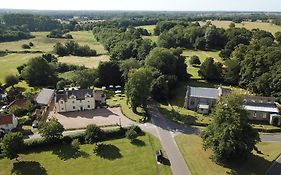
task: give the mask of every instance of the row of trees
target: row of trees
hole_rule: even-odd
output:
[[[5,27],[7,26],[0,25],[0,42],[12,41],[16,41],[16,40],[32,38],[32,36],[29,31],[26,30],[22,27]]]
[[[87,45],[82,46],[80,45],[76,42],[72,41],[68,41],[68,42],[63,45],[64,44],[59,43],[55,44],[54,49],[54,51],[57,55],[62,56],[72,55],[77,56],[96,56],[97,54],[96,50],[92,49]]]
[[[147,39],[142,39],[141,34],[138,29],[132,28],[128,28],[128,30],[125,28],[120,28],[109,26],[103,26],[99,27],[94,27],[93,32],[98,41],[102,43],[106,49],[110,53],[112,61],[113,60],[123,60],[131,58],[135,58],[139,60],[144,60],[149,53],[152,48],[155,47],[151,40]]]

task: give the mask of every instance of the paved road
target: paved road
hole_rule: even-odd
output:
[[[264,142],[281,142],[281,134],[260,134],[261,141]]]
[[[181,131],[184,132],[195,133],[193,132],[195,131],[190,128],[182,128],[180,129],[174,128],[174,125],[170,125],[166,119],[159,113],[158,109],[152,106],[149,106],[148,110],[151,116],[152,124],[155,126],[156,134],[160,141],[166,153],[171,165],[171,168],[173,175],[191,175],[191,174],[179,149],[173,137],[174,133]]]
[[[281,175],[281,154],[279,157],[272,165],[266,173],[266,175]]]

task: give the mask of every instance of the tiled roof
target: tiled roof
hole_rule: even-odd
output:
[[[11,124],[13,123],[13,115],[11,114],[6,114],[8,115],[3,115],[1,116],[0,114],[0,125]]]
[[[73,95],[75,96],[77,100],[83,100],[85,99],[85,95],[88,94],[92,97],[94,96],[94,91],[90,89],[74,89],[72,90],[62,90],[57,92],[56,95],[56,102],[57,102],[62,99],[62,100],[66,101],[67,101],[67,99],[71,98],[69,97]]]

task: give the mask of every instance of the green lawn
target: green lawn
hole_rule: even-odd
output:
[[[50,52],[53,50],[53,46],[58,42],[64,43],[64,42],[68,41],[67,39],[47,38],[46,35],[50,32],[32,32],[32,35],[36,37],[29,39],[10,42],[1,42],[0,45],[1,50],[6,50],[19,51],[26,50],[21,48],[22,45],[31,42],[35,45],[33,48],[27,50],[36,51]],[[99,42],[97,42],[94,36],[91,32],[85,31],[77,31],[75,32],[71,32],[69,33],[73,36],[73,40],[77,41],[79,44],[84,45],[89,45],[91,48],[96,50],[98,54],[106,54],[107,52]]]
[[[39,54],[9,54],[3,57],[0,57],[0,81],[4,82],[3,81],[6,76],[10,74],[14,74],[14,75],[18,74],[17,70],[16,68],[20,65],[27,62],[29,59],[41,55]]]
[[[272,161],[276,159],[281,152],[281,143],[277,142],[264,142],[257,144],[258,149],[261,150],[262,154],[257,154],[254,150],[252,155],[247,161],[241,161],[238,163],[230,165],[219,165],[213,162],[210,158],[211,154],[211,150],[204,151],[202,148],[202,141],[200,137],[195,135],[186,135],[183,134],[176,136],[176,141],[192,174],[195,175],[221,175],[225,174],[254,175],[263,175],[270,166]]]
[[[243,27],[250,30],[259,28],[259,29],[271,32],[273,34],[274,34],[279,31],[281,31],[281,26],[278,26],[270,23],[260,22],[244,22],[240,23],[235,23],[236,27]],[[213,25],[214,25],[221,28],[225,28],[225,29],[229,28],[229,23],[230,25],[231,21],[220,21],[214,20],[216,21],[211,21]],[[201,26],[202,25],[203,25],[207,22],[199,22]]]
[[[57,175],[61,174],[76,175],[86,175],[90,174],[101,175],[110,175],[114,174],[131,175],[167,175],[171,174],[169,166],[159,165],[156,162],[154,152],[161,147],[159,141],[151,135],[147,134],[144,136],[140,136],[136,142],[132,143],[127,139],[121,139],[105,141],[96,154],[93,151],[94,146],[89,144],[81,145],[79,152],[75,152],[70,145],[66,145],[54,146],[50,149],[36,150],[29,152],[20,155],[20,162],[13,161],[6,159],[0,159],[0,175],[14,174],[21,175],[29,175],[33,174],[40,175]]]
[[[115,95],[113,91],[107,91],[107,99],[106,101],[107,105],[112,106],[120,105],[122,113],[128,118],[134,121],[139,122],[145,117],[145,112],[142,108],[138,107],[137,109],[138,113],[134,113],[131,108],[127,103],[127,101],[125,96],[123,93],[121,96]]]
[[[109,61],[110,57],[107,55],[99,55],[101,56],[91,57],[85,57],[73,56],[69,56],[59,57],[58,60],[60,62],[69,64],[73,64],[82,66],[83,65],[89,68],[97,68],[100,62],[104,62]]]

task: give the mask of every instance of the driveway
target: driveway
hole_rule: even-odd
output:
[[[102,109],[98,109],[86,111],[66,112],[64,113],[56,113],[53,111],[49,114],[49,118],[53,117],[57,118],[59,122],[63,125],[65,129],[75,129],[84,128],[88,125],[91,124],[95,124],[99,126],[104,126],[119,125],[121,121],[122,126],[126,127],[134,124],[134,122],[125,117],[120,110],[120,108],[100,108]]]

